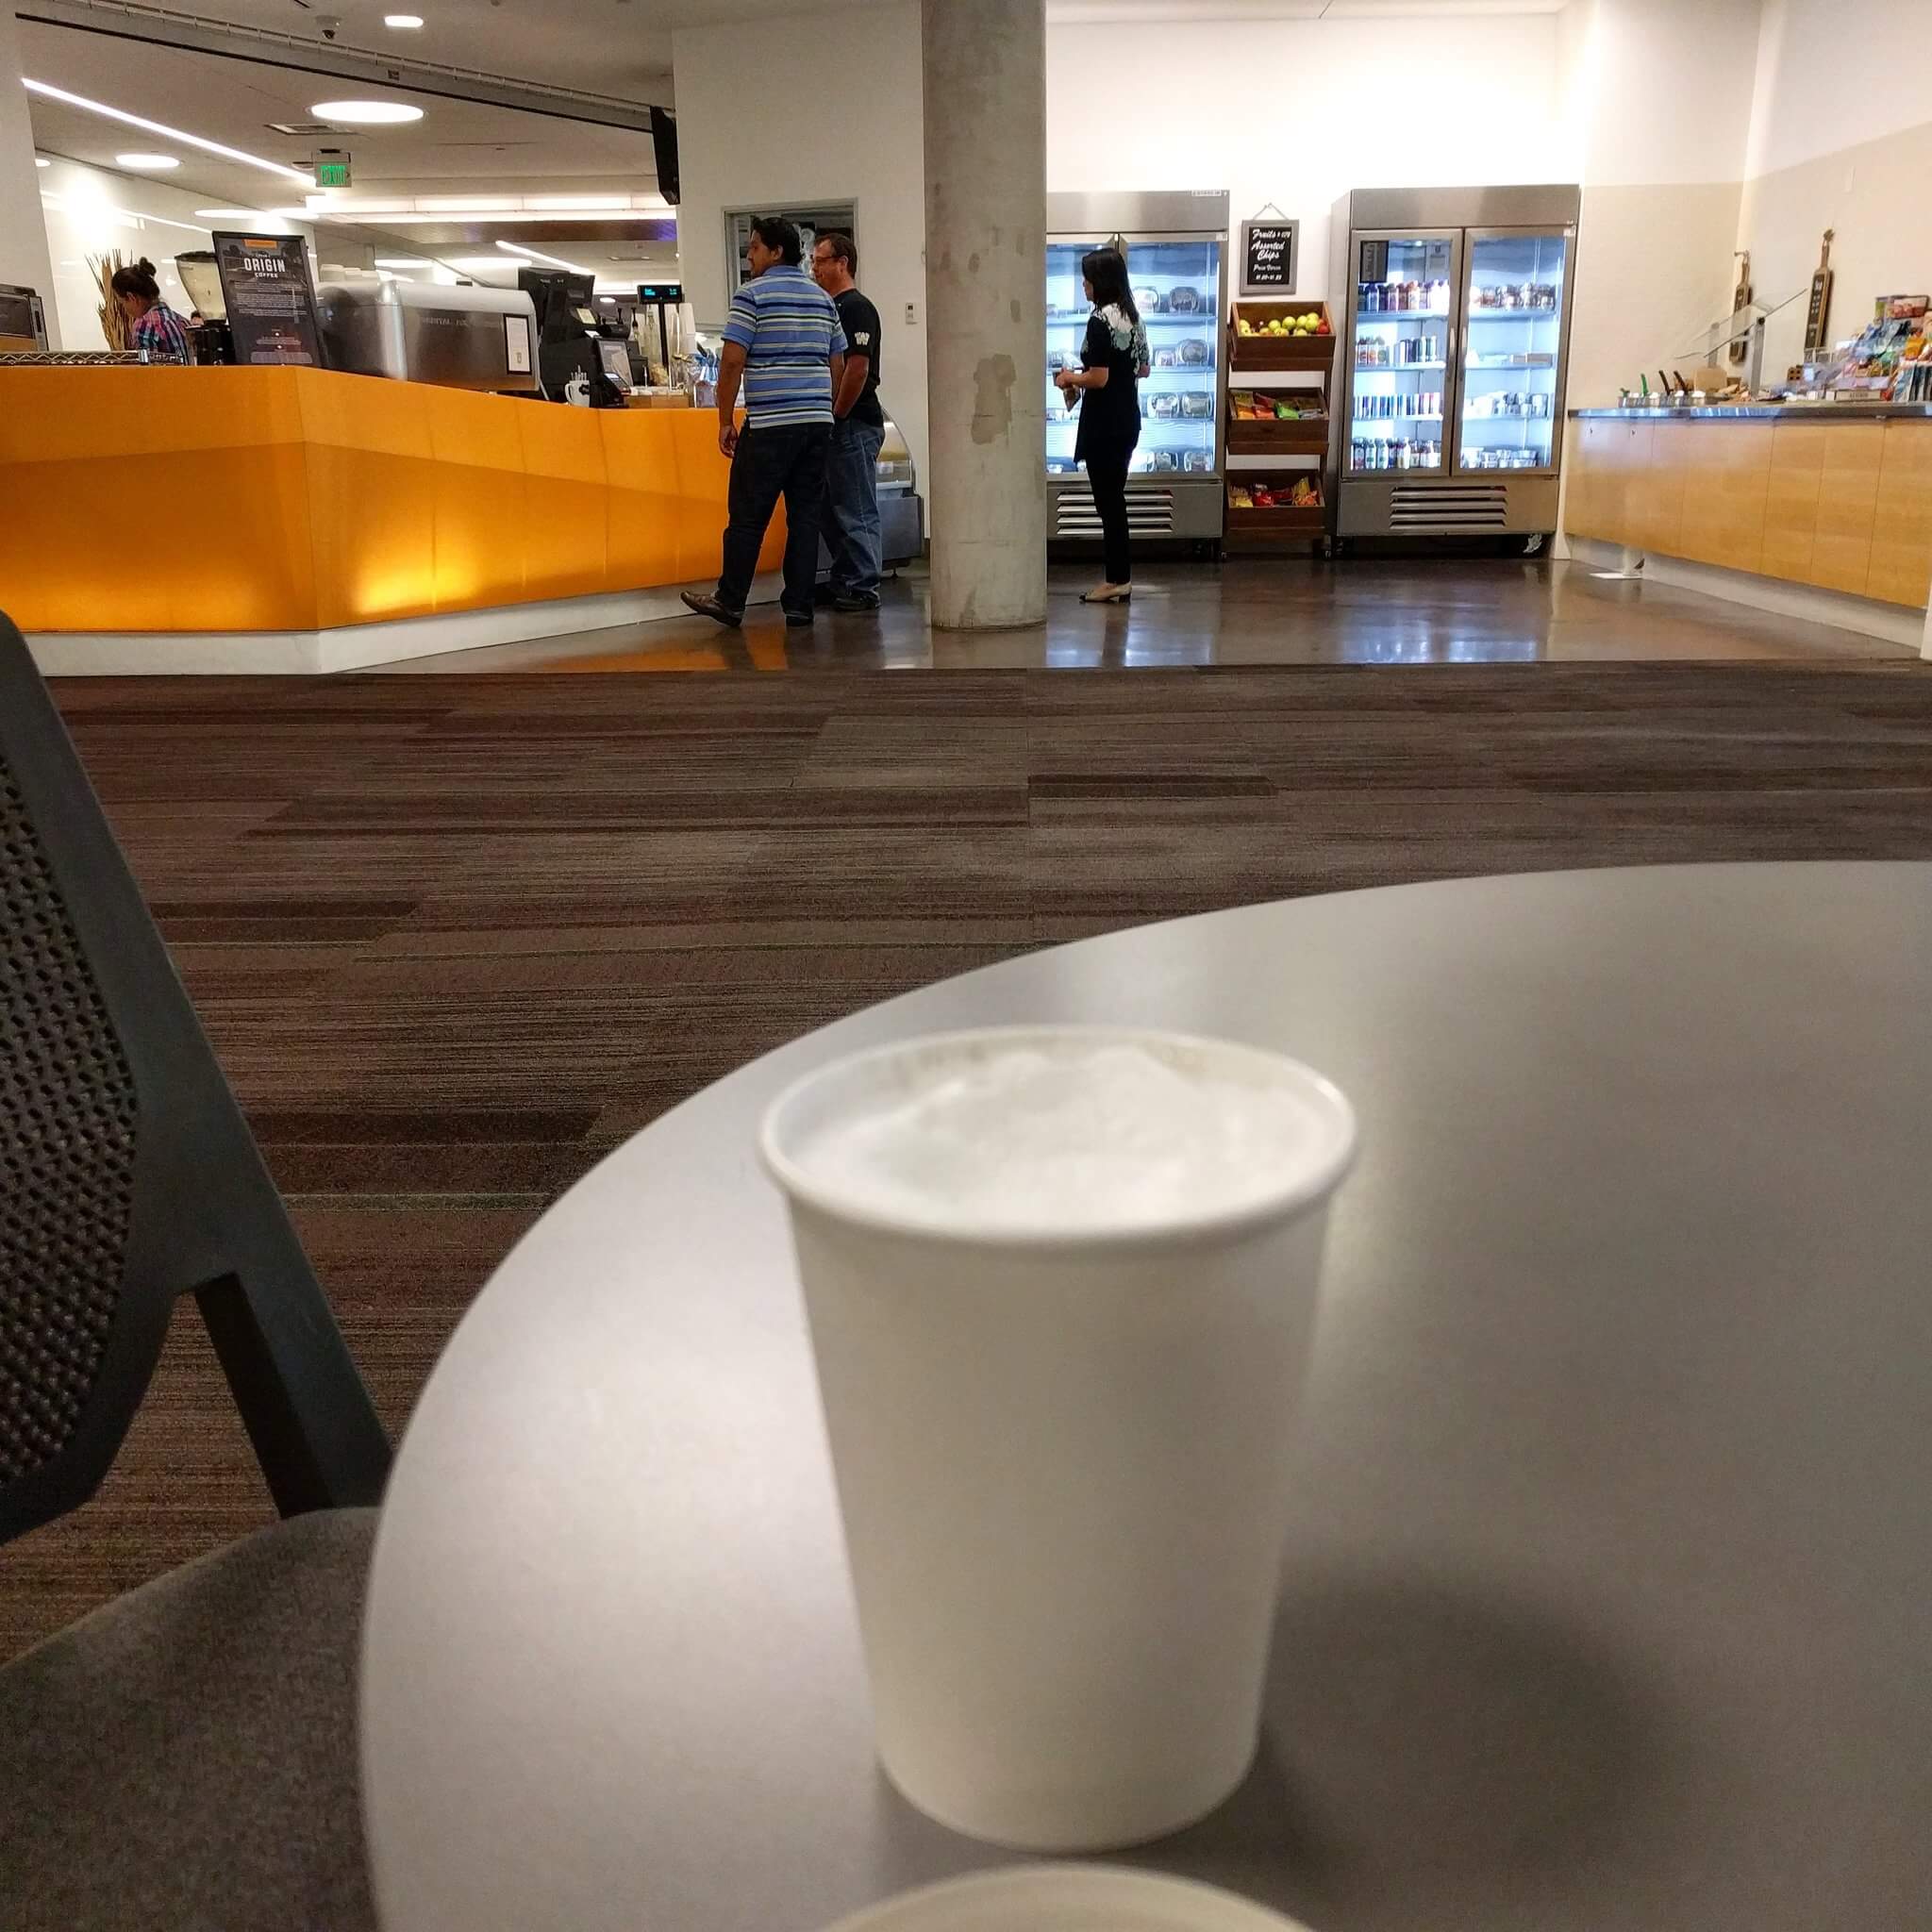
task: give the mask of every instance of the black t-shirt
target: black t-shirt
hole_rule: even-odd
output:
[[[1082,352],[1083,368],[1090,370],[1105,366],[1110,375],[1104,388],[1087,390],[1080,396],[1074,457],[1081,462],[1092,458],[1110,462],[1127,459],[1138,444],[1141,428],[1137,365],[1131,350],[1120,347],[1108,322],[1097,309],[1091,317]]]
[[[877,309],[856,287],[834,298],[845,334],[847,354],[866,356],[869,365],[866,386],[849,412],[850,420],[882,428],[885,419],[879,397],[881,329]]]

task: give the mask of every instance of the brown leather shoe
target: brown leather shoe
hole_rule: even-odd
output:
[[[733,611],[714,595],[682,591],[680,597],[685,606],[693,612],[710,619],[724,626],[735,628],[741,626],[742,611]]]

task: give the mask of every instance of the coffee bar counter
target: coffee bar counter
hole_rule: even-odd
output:
[[[1923,611],[1932,594],[1932,407],[1821,403],[1575,410],[1571,413],[1565,532],[1667,558]]]
[[[326,669],[630,621],[675,601],[663,588],[716,576],[728,476],[708,409],[591,410],[310,369],[0,368],[0,602],[53,669]],[[775,519],[762,560],[771,569],[782,556],[782,519]]]

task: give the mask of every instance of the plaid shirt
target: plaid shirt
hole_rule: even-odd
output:
[[[187,331],[181,320],[163,301],[149,309],[133,325],[133,342],[136,349],[145,351],[151,362],[192,364],[193,358]]]

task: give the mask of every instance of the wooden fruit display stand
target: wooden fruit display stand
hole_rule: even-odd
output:
[[[1320,548],[1326,534],[1326,457],[1330,445],[1332,376],[1337,340],[1326,304],[1295,300],[1242,300],[1235,305],[1228,325],[1226,549],[1246,554],[1282,552],[1305,544]]]

